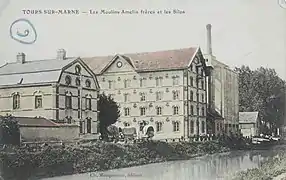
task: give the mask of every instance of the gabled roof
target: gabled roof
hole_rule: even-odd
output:
[[[46,60],[25,61],[25,63],[8,63],[0,67],[0,86],[14,85],[19,84],[27,84],[48,83],[57,82],[60,76],[62,69],[69,64],[79,58],[68,58],[64,60],[53,59],[49,60]]]
[[[133,66],[135,71],[150,71],[163,70],[182,69],[188,67],[190,63],[198,52],[200,52],[200,47],[192,47],[190,48],[185,48],[181,49],[169,50],[153,52],[147,52],[131,54],[125,54],[115,55],[122,57],[129,62]],[[101,74],[106,67],[110,65],[114,60],[114,56],[104,56],[100,57],[83,58],[81,59],[93,70],[95,74]]]
[[[260,113],[257,112],[239,112],[239,123],[256,123],[258,118],[258,114]]]

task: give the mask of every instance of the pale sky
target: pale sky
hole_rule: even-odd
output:
[[[70,0],[0,0],[0,64],[16,61],[16,54],[23,51],[29,60],[35,60],[55,58],[57,49],[64,48],[69,56],[77,56],[84,57],[110,55],[121,53],[148,52],[181,48],[187,48],[193,46],[201,46],[203,53],[206,53],[206,24],[212,24],[212,36],[213,54],[221,61],[232,67],[244,64],[254,68],[261,66],[274,68],[282,78],[286,80],[286,10],[279,6],[278,0],[158,0],[119,0],[115,1],[99,0],[86,0],[82,1]],[[139,10],[143,9],[150,10],[179,9],[185,11],[185,14],[157,15],[144,15],[140,14],[126,15],[93,15],[89,14],[71,15],[49,15],[45,14],[25,15],[23,9],[37,10],[52,9],[77,9],[83,11],[107,9],[112,10]],[[21,18],[28,19],[34,26],[38,36],[34,44],[21,44],[10,37],[10,27],[13,22]],[[24,25],[17,27],[15,23],[14,34],[18,31],[24,31]]]

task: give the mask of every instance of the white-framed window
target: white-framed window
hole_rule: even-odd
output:
[[[20,107],[20,97],[19,93],[17,93],[13,95],[13,109],[19,109]]]
[[[41,108],[42,108],[42,95],[36,95],[35,98],[35,107],[36,109]]]
[[[202,116],[205,116],[205,108],[203,107],[201,108],[202,114],[201,112]]]
[[[72,97],[71,93],[66,93],[65,100],[65,108],[68,109],[72,109]]]
[[[156,114],[158,115],[162,115],[162,107],[156,107]]]
[[[156,122],[156,132],[162,132],[163,123],[161,122]]]
[[[173,85],[179,85],[179,76],[175,76],[171,78],[173,78]]]
[[[141,93],[140,96],[140,101],[146,101],[146,94],[145,93]]]
[[[140,115],[142,116],[146,115],[146,107],[140,107]]]
[[[190,101],[194,101],[194,95],[193,91],[190,91]]]
[[[178,100],[179,98],[179,92],[177,91],[173,91],[173,100]]]
[[[201,94],[201,98],[203,103],[205,101],[204,97],[205,99],[204,94]]]
[[[127,93],[125,94],[124,95],[124,102],[128,102],[129,100],[129,96],[131,96]]]
[[[201,132],[204,133],[205,133],[205,121],[202,121],[201,124]]]
[[[163,99],[163,92],[156,92],[156,100],[158,101]]]
[[[190,131],[192,135],[194,132],[194,121],[190,121]]]
[[[163,78],[161,77],[157,77],[156,80],[156,86],[162,86],[162,84]]]
[[[190,107],[190,114],[193,115],[194,115],[194,106],[192,104]]]
[[[194,79],[191,75],[190,78],[190,86],[194,86]]]
[[[173,109],[173,115],[178,115],[179,113],[179,107],[178,106],[174,106]]]
[[[127,79],[125,80],[124,81],[124,88],[129,88],[131,83],[131,80]]]
[[[108,83],[108,88],[111,89],[112,89],[113,85],[113,81],[109,80]]]
[[[146,86],[146,78],[141,78],[140,81],[140,87],[142,87]]]
[[[129,116],[130,114],[130,108],[124,108],[124,116]]]
[[[87,110],[91,110],[92,108],[91,97],[87,96],[85,100],[85,105]]]
[[[180,122],[176,121],[174,122],[173,123],[173,130],[174,132],[178,132],[180,130],[179,127],[179,123]]]

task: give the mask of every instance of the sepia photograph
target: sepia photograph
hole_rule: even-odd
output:
[[[92,0],[79,1],[73,0],[44,1],[28,0],[0,0],[0,180],[258,180],[286,180],[286,114],[286,0],[134,0],[122,0],[114,1]]]

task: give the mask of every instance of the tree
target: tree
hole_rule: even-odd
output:
[[[108,96],[107,96],[103,93],[99,95],[98,109],[99,111],[99,124],[100,132],[103,138],[107,138],[108,134],[108,132],[107,127],[113,124],[117,121],[120,116],[120,112],[119,107],[118,105],[110,95]]]
[[[4,116],[0,117],[1,120],[0,125],[2,135],[1,138],[1,142],[2,144],[6,144],[19,145],[20,143],[20,130],[18,122],[10,115],[6,115],[8,116]]]
[[[271,131],[273,132],[277,127],[281,127],[283,124],[285,116],[285,96],[286,84],[284,80],[279,77],[274,69],[261,67],[255,70],[251,70],[248,66],[242,66],[239,68],[235,68],[235,70],[239,75],[239,97],[240,111],[258,111],[263,125],[263,129],[267,129],[266,123],[268,124]]]

